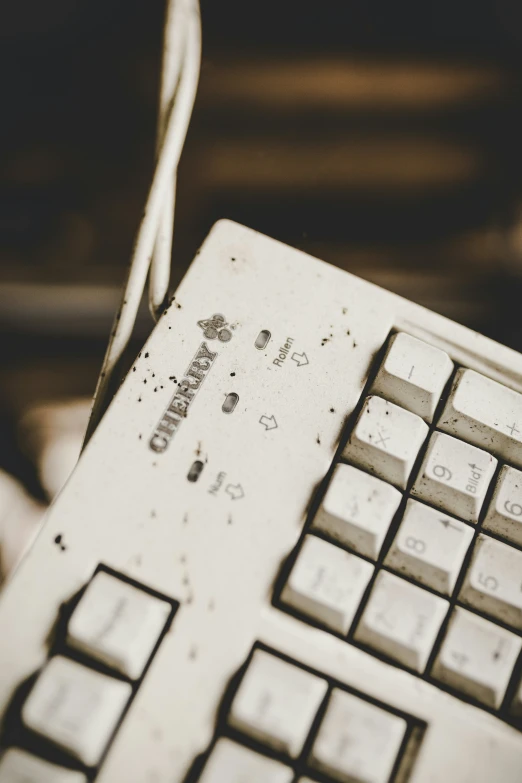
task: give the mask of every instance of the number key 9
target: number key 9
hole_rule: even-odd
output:
[[[487,490],[494,473],[497,462],[494,457],[482,450],[442,433],[437,432],[432,435],[419,475],[412,489],[412,494],[452,514],[470,522],[476,523]]]

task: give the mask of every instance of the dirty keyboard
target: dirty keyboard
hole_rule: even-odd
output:
[[[522,647],[522,474],[514,465],[522,466],[522,399],[520,395],[474,371],[456,367],[445,352],[402,332],[392,335],[384,355],[326,483],[325,490],[283,578],[279,603],[322,627],[455,693],[503,714],[507,720],[521,713],[522,689],[509,688]]]
[[[65,488],[50,511],[42,532],[0,595],[0,783],[427,783],[521,783],[522,771],[522,356],[402,299],[236,224],[217,223],[128,375]]]

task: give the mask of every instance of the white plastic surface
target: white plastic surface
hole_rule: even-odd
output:
[[[457,373],[451,394],[441,416],[438,426],[447,432],[494,453],[499,457],[513,463],[518,466],[522,466],[522,395],[472,370],[461,368]]]
[[[496,459],[486,452],[443,433],[435,432],[431,436],[427,451],[417,478],[412,489],[412,494],[441,509],[470,522],[476,523],[488,488],[494,473],[497,463]]]
[[[490,707],[498,708],[501,704],[522,646],[522,640],[510,632],[460,607],[456,607],[451,618],[445,638],[433,668],[433,675],[443,682]]]
[[[384,711],[378,707],[362,700],[354,695],[335,689],[330,696],[325,716],[320,725],[318,735],[313,745],[311,755],[313,765],[342,783],[349,781],[356,783],[386,783],[390,778],[406,728],[406,722],[401,718]]]
[[[197,755],[206,751],[213,737],[221,700],[231,678],[244,664],[256,639],[313,670],[428,723],[408,783],[446,783],[450,781],[520,783],[522,735],[515,727],[420,678],[272,606],[273,584],[286,558],[296,545],[313,495],[329,469],[346,420],[359,401],[374,360],[393,330],[404,331],[446,351],[453,361],[522,391],[522,358],[517,353],[389,293],[234,223],[217,224],[134,365],[69,481],[49,513],[44,528],[0,596],[0,634],[10,642],[0,645],[0,714],[4,715],[19,684],[45,663],[59,608],[87,584],[100,562],[182,603],[109,749],[95,783],[182,783]],[[198,321],[222,312],[234,329],[230,342],[208,341],[207,346],[217,354],[183,420],[164,453],[153,452],[148,443],[204,339]],[[231,391],[240,395],[233,414],[222,414],[222,402]],[[262,352],[254,347],[256,338],[262,328],[271,331],[271,340]],[[188,482],[187,475],[196,458],[205,464],[197,482]],[[324,335],[335,335],[322,346]]]
[[[219,739],[212,751],[201,776],[199,783],[290,783],[293,779],[293,769],[242,746],[227,739]]]
[[[372,388],[373,393],[381,396],[421,417],[427,422],[431,422],[442,393],[453,369],[453,364],[447,353],[406,333],[402,332],[393,336]]]
[[[92,766],[98,763],[122,714],[131,693],[131,685],[98,673],[67,658],[56,656],[51,659],[39,676],[22,709],[22,720],[26,727],[48,739],[88,766]]]
[[[390,485],[350,465],[338,464],[335,469],[320,507],[313,521],[313,527],[322,531],[335,540],[372,559],[377,559],[391,522],[401,500],[401,493]]]
[[[449,606],[445,600],[385,571],[379,571],[370,596],[356,630],[355,639],[418,672],[423,672],[434,643]]]
[[[451,595],[473,536],[473,529],[465,523],[415,500],[409,499],[400,525],[385,560],[385,564],[394,570],[407,576],[445,595]]]
[[[493,532],[510,542],[522,547],[522,472],[504,464],[500,471],[495,489],[485,518],[483,522],[483,528]]]
[[[373,572],[374,568],[371,564],[357,556],[347,552],[335,545],[311,535],[307,535],[294,565],[282,592],[282,599],[285,603],[338,633],[346,634],[348,631]]]
[[[460,600],[476,608],[518,630],[522,630],[522,551],[487,536],[481,534],[476,544],[470,566],[460,594]]]
[[[366,401],[343,454],[344,458],[368,470],[377,476],[401,489],[405,489],[414,463],[428,432],[428,428],[425,422],[414,414],[377,396],[370,396]]]
[[[256,650],[248,667],[231,707],[229,721],[233,726],[294,758],[300,754],[318,709],[326,693],[327,682],[307,672],[264,651]]]
[[[64,768],[43,760],[19,748],[12,748],[5,753],[0,760],[0,783],[87,783],[87,777],[80,772]]]
[[[171,605],[102,571],[94,577],[73,613],[68,625],[67,640],[69,645],[104,663],[132,679],[138,679],[142,674],[145,666],[164,628],[171,610]]]

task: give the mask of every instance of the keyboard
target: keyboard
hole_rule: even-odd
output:
[[[364,783],[519,783],[522,778],[522,356],[427,310],[240,225],[223,220],[215,226],[116,395],[66,487],[51,508],[42,531],[0,594],[0,783],[331,783],[353,781]]]

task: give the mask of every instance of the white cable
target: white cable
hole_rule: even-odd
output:
[[[165,202],[165,195],[173,185],[173,176],[177,169],[190,120],[199,78],[201,55],[201,29],[198,0],[185,0],[182,7],[185,19],[184,29],[185,45],[183,66],[180,75],[177,89],[157,158],[156,167],[141,223],[136,238],[131,261],[120,307],[116,316],[94,396],[93,405],[84,445],[89,440],[105,410],[110,381],[114,371],[131,337],[151,262],[154,245],[158,232]]]
[[[157,141],[157,149],[159,149],[164,136],[168,118],[179,80],[186,48],[186,0],[170,0],[167,6],[164,33],[162,71],[159,107]],[[170,277],[177,172],[174,171],[171,185],[165,189],[163,208],[153,253],[149,274],[149,309],[153,318],[157,320],[167,297]]]

